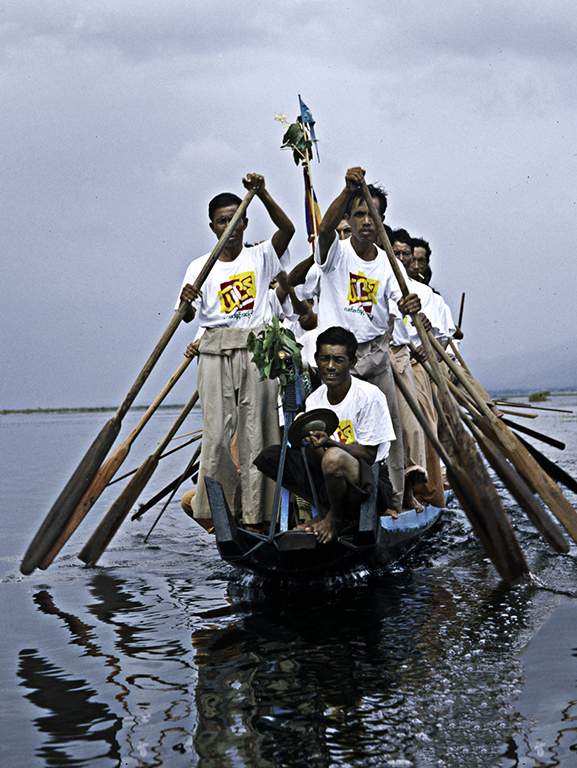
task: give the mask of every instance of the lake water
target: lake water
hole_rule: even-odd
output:
[[[577,546],[566,555],[553,554],[510,499],[504,498],[531,566],[541,584],[505,590],[458,507],[452,503],[443,525],[416,553],[386,572],[352,583],[329,583],[300,591],[277,591],[237,573],[218,559],[214,540],[184,516],[175,497],[146,544],[144,538],[159,510],[155,507],[138,522],[126,522],[96,567],[86,567],[75,557],[123,485],[110,487],[50,568],[25,577],[19,573],[19,562],[38,526],[109,415],[97,414],[0,415],[2,454],[0,466],[2,530],[0,534],[1,683],[0,762],[10,768],[141,766],[272,766],[380,766],[394,768],[529,768],[577,765]],[[565,452],[532,442],[577,478],[577,396],[557,396],[543,405],[574,410],[572,415],[540,411],[537,420],[517,420],[568,443]],[[122,470],[138,466],[167,431],[178,413],[167,411],[157,414],[135,444]],[[190,457],[190,447],[163,461],[142,496],[143,502],[181,472]],[[193,412],[181,432],[200,427],[200,412]],[[122,435],[135,423],[139,413],[126,416]]]

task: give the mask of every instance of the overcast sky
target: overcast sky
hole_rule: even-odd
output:
[[[326,2],[322,0],[261,2],[108,0],[18,0],[0,3],[0,62],[2,187],[1,270],[3,297],[0,408],[42,407],[120,404],[168,323],[187,264],[214,246],[205,208],[210,197],[223,190],[244,194],[240,179],[248,172],[263,172],[270,192],[298,227],[291,249],[293,264],[309,254],[304,223],[302,174],[289,153],[280,150],[283,128],[274,118],[276,112],[296,119],[299,92],[315,116],[321,161],[313,165],[313,179],[322,212],[342,188],[345,169],[359,164],[389,191],[388,223],[431,240],[433,283],[458,313],[461,292],[466,292],[463,355],[469,362],[534,348],[536,356],[552,343],[574,344],[577,319],[575,260],[576,190],[576,10],[574,0],[447,2]],[[193,329],[188,325],[177,332],[139,400],[149,403],[179,364]],[[259,200],[250,207],[248,238],[261,241],[273,232]],[[180,403],[193,383],[191,374],[174,396]]]

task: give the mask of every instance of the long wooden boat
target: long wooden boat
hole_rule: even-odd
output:
[[[265,536],[239,528],[229,510],[220,482],[206,476],[205,480],[214,524],[218,550],[223,560],[241,569],[279,580],[304,581],[331,575],[351,573],[362,568],[371,569],[384,566],[397,559],[417,544],[422,537],[440,520],[443,510],[429,505],[420,514],[413,510],[401,512],[398,518],[382,516],[377,508],[375,494],[362,505],[358,522],[342,530],[337,539],[327,544],[318,544],[314,534],[304,531],[283,529],[282,519],[271,534]]]

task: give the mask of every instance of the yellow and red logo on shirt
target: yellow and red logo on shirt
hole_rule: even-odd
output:
[[[232,275],[228,281],[221,283],[218,294],[220,301],[221,313],[228,314],[238,311],[254,310],[256,294],[256,284],[254,272],[246,272],[236,275]]]
[[[351,272],[349,275],[349,288],[347,298],[349,305],[354,304],[361,304],[362,308],[368,313],[372,312],[373,306],[377,304],[377,293],[379,284],[379,280],[374,280],[368,279],[361,271],[358,275]]]
[[[340,421],[334,434],[335,437],[339,442],[347,444],[353,444],[356,442],[355,439],[352,421],[350,420],[344,420]]]

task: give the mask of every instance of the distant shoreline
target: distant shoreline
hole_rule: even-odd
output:
[[[62,414],[69,413],[115,412],[119,406],[110,406],[108,407],[83,407],[69,408],[65,407],[61,408],[42,408],[12,409],[13,410],[5,409],[0,410],[0,415],[19,414],[39,414],[58,413]],[[166,404],[158,406],[157,410],[172,410],[176,409],[181,410],[184,408],[184,404]],[[146,405],[138,405],[131,408],[134,411],[144,411],[150,406]]]

